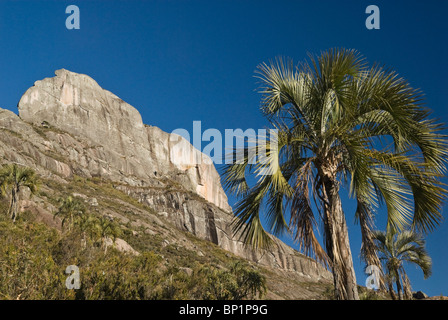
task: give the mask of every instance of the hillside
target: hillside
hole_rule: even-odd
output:
[[[274,238],[274,246],[270,251],[257,252],[245,247],[231,229],[232,213],[217,172],[207,157],[194,148],[184,139],[143,123],[137,110],[110,92],[101,88],[92,78],[62,69],[57,71],[55,77],[38,81],[23,96],[18,104],[19,116],[7,110],[0,109],[0,160],[2,164],[14,163],[35,169],[40,181],[39,191],[32,196],[24,189],[21,204],[22,217],[15,226],[4,218],[1,231],[9,234],[9,245],[15,246],[14,234],[25,235],[33,227],[43,235],[52,235],[55,246],[60,244],[63,237],[60,218],[53,218],[61,198],[74,197],[82,200],[89,212],[117,223],[122,231],[115,245],[118,250],[111,249],[108,254],[138,257],[154,254],[158,269],[179,276],[181,284],[186,281],[183,277],[194,278],[194,269],[212,265],[224,270],[237,261],[250,265],[266,277],[268,289],[266,299],[324,299],[331,285],[331,274],[323,267]],[[74,263],[68,256],[55,264],[60,268],[65,263]],[[30,244],[38,245],[39,241],[30,235]],[[3,198],[2,211],[8,205]],[[53,248],[48,253],[53,258]],[[88,263],[97,263],[95,258]],[[75,255],[79,258],[80,250]]]

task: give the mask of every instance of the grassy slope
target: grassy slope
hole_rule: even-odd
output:
[[[159,289],[155,298],[191,298],[184,292],[188,288],[184,275],[204,266],[214,266],[223,269],[235,262],[250,263],[222,249],[217,245],[197,238],[187,232],[181,231],[172,226],[163,216],[159,216],[154,210],[116,189],[112,183],[95,178],[87,179],[76,176],[65,185],[52,180],[41,179],[40,191],[33,197],[32,204],[14,226],[1,212],[1,247],[9,247],[18,254],[22,251],[33,257],[31,261],[40,268],[40,272],[48,273],[52,277],[41,279],[46,285],[36,284],[27,297],[68,299],[76,297],[64,287],[66,276],[63,272],[68,264],[81,263],[92,275],[100,266],[112,268],[114,259],[123,260],[123,256],[130,256],[113,250],[109,251],[111,261],[101,258],[100,250],[92,244],[92,250],[82,250],[76,247],[74,239],[61,240],[63,236],[58,223],[49,223],[49,212],[54,211],[58,204],[57,200],[74,194],[83,198],[90,213],[97,215],[105,215],[112,218],[120,224],[122,231],[121,238],[142,254],[149,254],[159,259],[156,269],[164,271],[151,276],[160,280],[145,279]],[[266,299],[327,299],[329,290],[329,283],[306,283],[301,277],[293,278],[291,274],[259,267],[251,264],[254,269],[259,271],[266,277],[268,289]],[[171,297],[163,294],[163,284],[166,278],[178,277],[178,292]],[[21,265],[15,260],[8,260],[7,264],[16,266],[16,271],[9,270],[10,275],[24,282],[17,287],[25,286],[27,275],[22,276],[15,273],[22,268],[29,269],[30,265]],[[5,298],[17,298],[7,292],[16,293],[20,291],[9,291],[0,285],[0,294]],[[23,248],[19,244],[23,238],[28,239]],[[4,197],[1,211],[5,211],[6,200]],[[46,219],[41,218],[44,211],[48,211]],[[48,261],[41,266],[40,261]],[[91,256],[90,260],[83,256]],[[97,205],[91,200],[96,199]],[[22,292],[22,298],[27,296]]]

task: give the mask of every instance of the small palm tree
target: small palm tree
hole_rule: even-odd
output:
[[[336,299],[359,299],[346,220],[339,191],[344,186],[357,204],[355,216],[361,227],[363,252],[368,265],[381,266],[374,249],[372,233],[374,214],[381,203],[387,208],[388,222],[401,230],[410,224],[424,231],[431,231],[441,220],[440,208],[447,193],[440,181],[445,172],[448,158],[448,144],[440,124],[428,118],[429,112],[422,104],[422,94],[394,72],[375,65],[369,66],[355,50],[331,49],[297,66],[290,61],[279,60],[270,64],[262,64],[257,71],[262,84],[262,112],[276,130],[268,137],[257,136],[256,144],[233,150],[231,163],[224,168],[224,179],[227,189],[240,198],[235,210],[235,229],[247,243],[256,248],[268,247],[271,241],[268,231],[278,236],[285,232],[292,233],[303,251],[330,265],[333,273]],[[315,236],[316,212],[323,225],[324,245],[323,249]],[[251,173],[258,179],[250,188],[247,177]],[[267,219],[262,223],[263,213]]]
[[[96,220],[100,238],[101,238],[103,246],[106,254],[107,252],[107,239],[112,239],[114,243],[116,239],[121,233],[121,229],[117,223],[106,217],[100,217],[100,218]]]
[[[62,216],[62,224],[63,228],[68,222],[68,231],[70,232],[75,223],[76,219],[78,219],[85,214],[86,210],[83,202],[81,199],[72,197],[73,196],[67,196],[69,197],[59,199],[60,205],[57,212],[55,213],[54,218],[58,216]]]
[[[96,234],[98,230],[97,229],[98,219],[94,216],[90,214],[83,214],[75,220],[75,224],[79,229],[82,235],[81,244],[83,248],[86,248],[88,238],[93,239],[94,239]]]
[[[38,188],[38,180],[36,175],[34,171],[30,168],[19,166],[16,164],[7,164],[2,167],[0,171],[0,185],[2,193],[10,195],[10,200],[8,212],[7,214],[11,216],[11,219],[15,222],[18,216],[18,209],[19,197],[22,187],[26,187],[30,190],[32,194],[36,192]]]
[[[413,231],[406,230],[398,233],[393,227],[388,227],[387,232],[379,231],[374,231],[374,237],[379,256],[383,264],[383,269],[386,277],[385,282],[389,284],[389,292],[392,298],[395,299],[395,295],[393,291],[393,283],[395,282],[399,300],[407,299],[411,299],[411,292],[410,283],[404,268],[404,263],[408,263],[416,265],[422,269],[425,280],[431,275],[432,261],[425,248],[425,242],[422,235]]]

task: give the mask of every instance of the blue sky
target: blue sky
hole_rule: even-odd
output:
[[[61,68],[90,75],[104,88],[114,93],[139,110],[145,123],[158,126],[169,132],[181,127],[191,131],[193,122],[201,120],[203,129],[214,128],[220,130],[242,128],[264,128],[267,124],[258,110],[260,100],[253,72],[259,64],[279,56],[288,56],[299,62],[306,58],[308,52],[316,54],[331,47],[357,48],[370,62],[379,62],[394,69],[414,86],[425,92],[427,105],[441,121],[448,123],[448,110],[446,101],[448,65],[447,22],[448,2],[435,0],[419,1],[345,1],[263,1],[235,0],[181,1],[11,1],[1,0],[0,5],[0,54],[1,67],[0,88],[0,107],[17,112],[16,106],[22,94],[37,80],[54,75],[54,71]],[[448,294],[448,251],[445,244],[448,237],[448,228],[445,222],[434,232],[427,236],[427,247],[433,259],[433,276],[425,281],[421,272],[412,266],[408,270],[414,290],[421,290],[431,295]],[[353,206],[348,202],[345,207],[358,282],[364,286],[366,277],[359,259],[360,238],[359,229],[353,222]],[[367,30],[365,8],[373,3],[381,9],[381,30]],[[65,8],[73,3],[80,8],[80,30],[67,30]],[[234,204],[235,199],[230,198],[230,205]]]

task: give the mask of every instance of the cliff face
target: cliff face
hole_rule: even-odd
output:
[[[137,110],[110,92],[103,89],[90,77],[62,69],[56,71],[56,77],[36,81],[34,86],[28,89],[19,101],[19,117],[26,122],[39,126],[46,125],[60,129],[76,137],[84,139],[97,153],[83,157],[78,149],[70,154],[70,159],[82,163],[82,169],[87,169],[91,174],[117,181],[121,181],[133,186],[152,186],[161,177],[167,177],[177,181],[188,189],[198,194],[225,211],[230,211],[226,196],[220,185],[219,177],[210,160],[181,137],[163,132],[160,128],[143,125],[141,116]]]
[[[189,142],[178,136],[164,132],[156,127],[143,124],[140,114],[136,109],[108,91],[103,89],[90,77],[62,69],[57,71],[55,77],[37,81],[34,86],[28,89],[18,104],[19,116],[9,111],[0,109],[0,144],[1,162],[16,162],[32,167],[42,176],[62,183],[76,176],[87,177],[99,177],[113,182],[115,187],[154,209],[158,214],[181,230],[185,230],[200,238],[213,242],[224,249],[246,259],[274,269],[295,273],[311,281],[330,280],[332,275],[321,266],[274,238],[275,246],[271,251],[257,252],[245,247],[233,233],[230,226],[233,216],[224,191],[221,186],[220,177],[209,158],[191,146]]]

